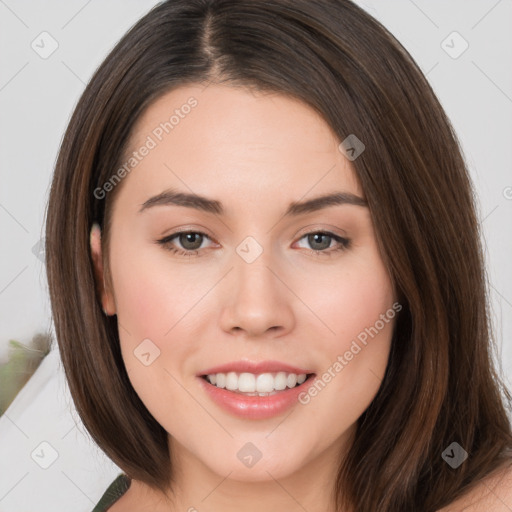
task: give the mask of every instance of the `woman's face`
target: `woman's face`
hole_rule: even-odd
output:
[[[132,385],[151,414],[169,432],[173,456],[205,471],[239,480],[252,481],[286,478],[308,467],[332,469],[355,431],[355,422],[376,395],[387,365],[396,310],[392,284],[379,254],[370,214],[349,159],[338,149],[339,142],[324,121],[308,106],[282,95],[258,94],[242,89],[213,85],[206,88],[198,85],[178,88],[154,102],[135,126],[118,195],[113,207],[109,259],[113,288],[102,292],[109,313],[117,314],[122,355]],[[263,395],[249,396],[236,390],[237,385],[246,390],[260,389]],[[314,198],[339,193],[338,199],[321,203]],[[98,238],[93,234],[93,252],[99,256]],[[205,374],[216,374],[215,386],[204,379]]]

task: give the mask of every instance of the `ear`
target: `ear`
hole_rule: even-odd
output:
[[[102,305],[103,310],[107,316],[116,314],[115,303],[112,294],[106,285],[103,265],[101,239],[101,227],[96,223],[94,223],[91,229],[90,236],[90,241],[91,253],[93,261],[96,286]]]

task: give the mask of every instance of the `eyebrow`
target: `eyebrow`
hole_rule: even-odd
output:
[[[140,207],[139,214],[152,207],[166,205],[179,206],[197,209],[198,210],[219,215],[223,215],[225,212],[221,202],[207,197],[191,193],[180,192],[172,189],[168,189],[161,193],[146,200]],[[314,212],[331,206],[342,205],[353,205],[367,207],[368,204],[366,200],[352,193],[340,191],[319,196],[305,201],[291,202],[284,216],[296,216],[302,214]]]

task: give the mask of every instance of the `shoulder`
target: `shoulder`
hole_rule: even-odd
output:
[[[116,504],[127,492],[130,488],[131,484],[131,479],[123,473],[117,476],[117,477],[110,485],[107,489],[94,509],[93,512],[110,512],[117,509]]]
[[[105,512],[139,512],[142,510],[150,510],[153,512],[158,512],[163,510],[168,511],[169,509],[163,505],[161,497],[159,493],[155,491],[145,484],[135,479],[130,479],[130,483],[123,493],[119,495],[117,499],[112,504]]]
[[[510,462],[505,466],[500,468],[478,483],[475,487],[446,507],[442,508],[437,512],[476,512],[485,510],[487,512],[508,512],[512,511],[512,465]]]

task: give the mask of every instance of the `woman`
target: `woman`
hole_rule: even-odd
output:
[[[490,510],[512,505],[511,429],[502,398],[511,399],[492,366],[486,286],[472,187],[456,136],[429,84],[405,49],[376,21],[348,0],[263,0],[170,0],[155,7],[124,36],[95,74],[78,103],[62,143],[49,198],[47,225],[47,272],[57,337],[73,399],[85,426],[99,445],[123,471],[94,510],[206,510],[411,511]]]

